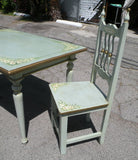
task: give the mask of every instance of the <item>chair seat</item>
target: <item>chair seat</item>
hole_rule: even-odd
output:
[[[98,108],[105,107],[108,105],[108,102],[103,95],[95,85],[91,83],[86,81],[87,82],[72,82],[60,83],[56,83],[50,84],[50,88],[53,96],[55,100],[58,110],[60,114],[65,114],[75,112],[80,112],[86,110],[86,111],[89,110]]]

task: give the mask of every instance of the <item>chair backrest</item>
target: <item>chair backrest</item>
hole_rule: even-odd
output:
[[[105,6],[101,14],[101,19],[99,25],[98,34],[97,38],[96,47],[93,64],[92,71],[91,81],[92,83],[96,83],[96,80],[97,74],[108,82],[108,88],[107,99],[109,102],[113,100],[113,98],[115,90],[119,72],[121,61],[123,55],[126,36],[128,28],[129,14],[129,9],[127,10],[127,14],[125,17],[124,22],[119,28],[114,24],[106,24],[105,21]],[[112,71],[109,70],[112,68]],[[113,61],[113,65],[111,65],[112,63]]]

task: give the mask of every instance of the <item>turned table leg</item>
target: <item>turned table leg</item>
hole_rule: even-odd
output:
[[[21,91],[22,87],[21,82],[20,84],[21,80],[17,80],[19,81],[12,81],[12,83],[13,97],[15,106],[17,117],[18,120],[21,133],[21,138],[22,136],[21,142],[23,143],[27,143],[28,141],[26,136],[25,123],[24,112],[23,99],[23,95]]]
[[[73,78],[73,69],[74,65],[73,62],[76,58],[75,59],[75,55],[72,55],[72,57],[71,55],[67,65],[66,79],[66,82],[71,82]]]

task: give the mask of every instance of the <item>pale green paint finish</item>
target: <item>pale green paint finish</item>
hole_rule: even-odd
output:
[[[76,45],[62,41],[57,40],[49,38],[39,36],[27,33],[16,31],[8,29],[0,29],[0,66],[5,69],[9,71],[37,62],[47,59],[53,58],[54,57],[63,55],[69,53],[74,52],[79,50],[84,49],[84,47]]]
[[[92,76],[91,81],[92,83],[96,83],[96,74],[102,72],[102,74],[99,74],[101,77],[107,80],[109,86],[108,90],[107,99],[109,102],[109,106],[108,104],[107,110],[104,111],[103,122],[102,120],[101,131],[102,133],[100,138],[99,140],[100,144],[103,144],[106,130],[108,123],[110,115],[112,103],[113,103],[113,98],[114,96],[117,83],[119,72],[120,67],[123,54],[124,50],[125,40],[126,42],[126,36],[128,28],[129,14],[129,12],[128,11],[124,20],[124,23],[118,28],[113,24],[106,24],[105,21],[105,12],[103,9],[101,16],[100,26],[98,32],[97,40],[96,44],[96,48],[93,65],[92,72]],[[115,41],[114,40],[116,36],[118,38],[118,42],[117,49],[114,60],[114,64],[112,72],[112,74],[110,74],[110,78],[107,78],[108,71],[105,67],[106,60],[108,62],[108,52],[112,54],[113,52],[114,54],[114,45]],[[100,61],[104,60],[102,59],[100,59],[101,51],[101,45],[102,41],[101,39],[103,35],[104,31],[106,33],[105,35],[104,44],[104,48],[107,52],[107,55],[105,52],[103,53],[106,58],[104,64],[101,66],[99,62]],[[113,36],[113,40],[111,42],[109,36]],[[111,60],[110,63],[108,63],[108,68],[111,62]],[[112,48],[110,51],[110,46],[112,46]]]
[[[78,110],[87,110],[98,107],[102,106],[104,107],[108,105],[108,103],[104,96],[103,95],[97,88],[95,85],[89,82],[70,82],[66,83],[59,83],[51,84],[50,87],[54,96],[55,100],[57,104],[58,109],[61,114],[65,114],[67,112],[72,112]]]
[[[105,134],[107,127],[110,115],[111,109],[112,104],[118,77],[122,57],[124,50],[124,46],[126,38],[126,35],[128,27],[129,14],[128,12],[121,27],[119,28],[113,24],[105,24],[105,13],[104,8],[101,15],[100,25],[99,26],[96,45],[96,49],[93,64],[91,78],[90,82],[71,82],[55,84],[51,84],[50,87],[53,97],[59,111],[60,122],[59,129],[61,128],[59,135],[60,139],[60,150],[63,155],[66,151],[66,144],[69,144],[98,137],[99,138],[99,142],[101,145],[104,141]],[[101,127],[100,131],[95,133],[78,137],[67,139],[67,117],[88,113],[95,111],[101,111],[101,109],[104,109],[104,113]],[[103,92],[96,87],[96,78],[97,74],[107,81],[109,86],[108,91],[106,98],[104,96]],[[115,57],[114,65],[112,73],[109,73],[112,56],[114,52],[114,40],[117,36],[119,40],[118,42],[117,51]]]
[[[60,125],[59,132],[60,146],[61,154],[65,154],[66,153],[66,149],[67,141],[66,142],[67,138],[67,128],[68,120],[68,116],[65,116],[61,118],[60,116]]]
[[[94,83],[95,83],[96,76],[97,72],[102,78],[106,79],[109,85],[108,94],[107,98],[110,103],[112,103],[115,90],[117,82],[120,66],[124,50],[125,41],[126,39],[126,35],[128,27],[128,22],[129,18],[127,13],[127,16],[126,14],[125,21],[122,26],[119,27],[121,28],[117,28],[117,26],[113,24],[106,24],[105,21],[105,17],[104,19],[105,14],[104,10],[103,10],[101,18],[100,25],[98,32],[96,47],[96,48],[93,65],[92,70],[92,75],[91,82]],[[109,63],[108,62],[109,54],[114,54],[114,64],[111,75],[108,72],[109,68],[110,68],[112,57],[110,57],[111,59]],[[114,49],[115,37],[119,38],[118,39],[118,41],[116,53],[115,53]],[[107,53],[107,55],[104,51],[102,54],[101,49],[103,49],[108,52]],[[104,37],[103,40],[102,42],[102,37]],[[110,35],[111,37],[112,35],[112,41],[111,39]],[[107,68],[105,66],[107,63]],[[106,69],[108,68],[108,70]]]
[[[27,143],[28,139],[27,141],[25,126],[24,111],[23,100],[23,96],[21,91],[22,87],[21,82],[24,77],[35,72],[52,66],[68,60],[70,61],[75,60],[75,54],[76,54],[85,50],[86,50],[86,48],[81,46],[76,45],[62,41],[60,41],[44,37],[42,37],[22,32],[6,29],[0,29],[0,71],[7,75],[7,77],[12,83],[13,97],[17,116],[19,123],[20,130],[22,139],[22,143]],[[68,69],[68,74],[67,74],[70,78],[70,72],[71,68],[69,66]]]
[[[10,66],[14,66],[20,64],[29,62],[35,59],[35,58],[6,58],[3,56],[0,57],[0,62],[4,63]],[[38,58],[36,58],[36,59],[37,59]]]
[[[23,94],[21,93],[20,93],[16,95],[13,94],[13,97],[16,111],[17,115],[18,121],[20,125],[19,124],[20,127],[22,139],[21,140],[22,143],[27,143],[28,141],[28,139],[26,137],[25,130],[24,115],[23,99]]]
[[[103,21],[101,24],[101,29],[99,30],[106,32],[108,34],[110,34],[118,37],[120,34],[120,30],[118,30],[117,26],[114,24],[107,24]]]
[[[50,84],[51,88],[55,91],[57,91],[59,87],[60,88],[62,86],[66,85],[66,83],[52,83],[54,84]]]
[[[95,132],[97,133],[92,133],[90,134],[77,137],[68,139],[67,142],[67,144],[71,144],[81,142],[82,141],[91,139],[96,138],[101,136],[101,132]]]

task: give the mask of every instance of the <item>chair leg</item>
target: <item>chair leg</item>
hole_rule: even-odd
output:
[[[50,114],[51,118],[51,122],[53,127],[54,127],[54,121],[53,123],[54,113],[54,100],[52,96],[51,97],[51,112],[50,110],[51,116]]]
[[[104,111],[103,119],[101,128],[101,132],[102,134],[100,138],[99,139],[99,143],[102,144],[104,143],[105,135],[108,124],[108,122],[110,115],[111,107],[109,107],[109,109]]]
[[[51,98],[51,111],[50,112],[51,116],[50,114],[51,118],[51,122],[54,128],[54,121],[53,123],[54,120],[57,121],[57,117],[55,116],[58,116],[56,105],[54,99],[52,95]]]
[[[61,154],[65,154],[66,152],[67,138],[67,128],[68,120],[68,116],[64,116],[60,115],[60,131],[59,138],[60,146],[60,150]]]

